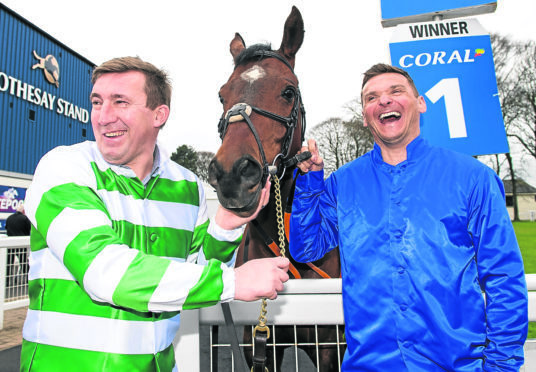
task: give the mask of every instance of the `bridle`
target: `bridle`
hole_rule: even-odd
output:
[[[282,178],[287,168],[294,166],[298,161],[294,158],[289,158],[289,153],[294,133],[298,123],[299,114],[301,113],[301,135],[300,144],[304,137],[306,127],[305,110],[302,101],[300,92],[298,87],[291,86],[289,88],[294,90],[294,101],[292,109],[289,116],[285,117],[272,112],[267,111],[247,103],[237,103],[221,116],[218,126],[218,130],[222,142],[227,131],[229,124],[245,120],[257,143],[262,162],[263,174],[260,185],[264,185],[269,174],[275,175],[280,173],[280,178]],[[286,127],[286,133],[284,137],[280,153],[276,155],[271,166],[267,161],[265,153],[259,136],[250,118],[251,113],[253,112],[281,123]],[[253,56],[259,57],[259,61],[265,58],[275,58],[284,63],[291,71],[295,75],[292,67],[288,61],[281,55],[273,51],[261,50],[253,53]],[[278,167],[276,164],[277,158],[281,158]]]

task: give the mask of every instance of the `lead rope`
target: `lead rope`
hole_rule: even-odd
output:
[[[260,313],[258,320],[258,323],[255,327],[253,333],[254,344],[253,365],[250,372],[269,372],[265,365],[266,361],[266,348],[267,340],[270,336],[270,328],[266,325],[267,319],[266,315],[267,313],[267,302],[266,298],[262,298]],[[280,253],[282,257],[285,257],[286,250],[285,247],[285,238],[283,212],[279,179],[276,175],[272,175],[274,182],[276,209],[276,214],[277,218]]]

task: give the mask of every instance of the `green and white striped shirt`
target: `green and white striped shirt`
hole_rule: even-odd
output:
[[[94,141],[60,147],[51,151],[41,159],[26,197],[25,210],[32,223],[29,283],[30,304],[23,331],[23,344],[21,356],[21,371],[177,371],[172,343],[179,326],[179,310],[213,305],[220,301],[230,301],[234,295],[234,254],[242,236],[242,229],[224,230],[208,219],[203,188],[194,174],[173,162],[157,147],[156,166],[145,184],[128,168],[109,164],[102,157]]]

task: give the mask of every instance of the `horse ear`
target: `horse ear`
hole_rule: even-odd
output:
[[[294,67],[295,56],[297,52],[300,48],[302,44],[304,37],[304,25],[303,20],[301,14],[297,8],[293,5],[292,10],[285,23],[284,28],[283,40],[279,49],[279,52],[284,55],[292,66]]]
[[[236,62],[237,57],[245,48],[245,43],[243,39],[239,33],[235,33],[235,37],[233,39],[230,44],[230,51],[232,55],[235,62]]]

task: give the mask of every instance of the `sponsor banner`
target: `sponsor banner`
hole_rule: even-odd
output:
[[[472,155],[479,155],[509,152],[497,87],[490,37],[475,19],[468,19],[401,25],[397,26],[390,47],[391,63],[408,71],[412,77],[420,94],[426,99],[427,112],[421,116],[421,135],[437,145]]]
[[[15,213],[19,205],[24,203],[24,201],[26,194],[26,189],[17,187],[7,186],[0,185],[0,213]]]

